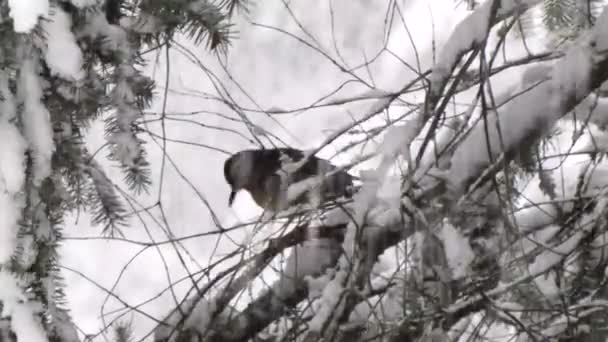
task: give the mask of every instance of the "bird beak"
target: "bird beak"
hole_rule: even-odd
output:
[[[232,206],[233,203],[236,195],[236,192],[235,191],[231,191],[229,196],[229,200],[228,202],[229,206]]]

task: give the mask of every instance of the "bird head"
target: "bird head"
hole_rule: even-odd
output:
[[[237,192],[250,184],[252,180],[254,156],[251,151],[242,151],[233,155],[226,160],[224,164],[224,176],[231,189],[228,203],[230,207],[234,201]]]

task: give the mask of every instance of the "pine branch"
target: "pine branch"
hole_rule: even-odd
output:
[[[122,321],[118,322],[113,325],[114,333],[114,341],[117,342],[132,342],[133,340],[133,332],[132,325],[130,322],[126,321]]]
[[[152,34],[157,41],[170,41],[176,32],[184,33],[198,45],[206,40],[206,46],[211,50],[225,51],[229,47],[230,41],[233,37],[232,26],[228,21],[228,16],[222,12],[222,8],[207,0],[183,0],[168,2],[160,0],[148,0],[142,2],[140,8],[143,14],[138,16],[131,26],[140,28],[146,26],[153,30]],[[233,1],[227,5],[229,10],[234,8],[239,1]],[[154,21],[156,27],[152,28],[146,21]]]
[[[93,219],[93,224],[103,224],[103,233],[111,236],[122,235],[121,229],[127,225],[126,211],[119,197],[114,188],[114,184],[105,174],[102,170],[100,165],[94,160],[90,160],[87,164],[83,166],[85,172],[90,176],[94,190],[92,194],[92,209],[94,214]]]
[[[575,3],[571,0],[545,0],[543,4],[543,23],[549,31],[558,31],[570,29],[574,22],[573,10]]]

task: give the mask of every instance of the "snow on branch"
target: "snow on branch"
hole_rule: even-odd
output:
[[[33,176],[35,185],[38,185],[47,177],[51,175],[51,159],[55,148],[51,123],[50,114],[43,102],[43,86],[38,72],[39,62],[39,57],[33,46],[23,43],[20,47],[20,52],[23,59],[19,73],[18,94],[19,102],[23,104],[22,118],[24,135],[32,152],[34,167]]]
[[[46,63],[53,74],[56,74],[67,80],[74,81],[82,80],[85,75],[82,68],[83,60],[82,51],[77,44],[74,35],[71,30],[72,25],[72,21],[69,15],[59,7],[53,6],[48,19],[42,22],[41,26],[46,34],[46,48],[44,52],[44,56]]]
[[[51,158],[55,149],[55,144],[53,140],[53,131],[51,127],[51,115],[46,107],[42,102],[43,90],[38,71],[38,56],[31,46],[25,46],[25,42],[21,47],[21,52],[24,58],[19,71],[19,79],[18,92],[19,102],[23,104],[22,121],[23,119],[23,131],[26,139],[31,150],[34,164],[34,184],[39,185],[42,180],[51,175]]]
[[[49,0],[9,0],[8,3],[10,10],[10,15],[13,19],[13,23],[14,31],[18,33],[28,33],[38,24],[39,16],[46,16],[49,11]]]
[[[129,40],[129,36],[126,30],[120,26],[109,23],[104,14],[100,12],[91,12],[88,23],[80,34],[90,39],[93,44],[99,45],[100,53],[105,58],[110,57],[115,67],[113,78],[117,84],[112,88],[109,98],[115,111],[114,115],[107,119],[107,140],[110,144],[110,156],[121,164],[126,174],[126,180],[129,187],[137,192],[147,189],[151,181],[148,168],[148,163],[145,159],[146,154],[141,140],[136,136],[138,121],[141,117],[141,110],[150,103],[154,84],[150,78],[143,75],[135,66],[138,61],[137,54]]]
[[[12,93],[9,88],[8,76],[6,72],[0,70],[0,135],[4,140],[0,147],[0,211],[3,215],[0,215],[0,266],[8,261],[15,250],[17,239],[18,225],[21,215],[21,209],[24,202],[17,194],[22,190],[25,180],[25,161],[24,156],[27,144],[17,127],[12,123],[16,113],[16,106]]]
[[[304,225],[295,228],[289,233],[279,238],[271,240],[267,248],[240,266],[247,266],[246,270],[234,279],[213,298],[208,299],[197,296],[187,301],[181,308],[181,312],[175,310],[155,332],[155,341],[162,341],[179,333],[173,331],[182,322],[181,328],[186,331],[195,330],[201,335],[212,335],[217,341],[241,341],[258,333],[268,325],[306,297],[306,291],[302,292],[305,277],[322,274],[325,269],[334,265],[340,251],[338,241],[342,240],[344,232],[343,226],[327,227],[312,227]],[[259,274],[266,265],[277,255],[292,246],[296,246],[287,262],[287,268],[270,288],[259,296],[241,312],[232,309],[229,313],[222,311],[235,296],[243,290],[251,279]],[[225,322],[230,321],[231,329],[218,330],[213,328]],[[310,236],[318,236],[318,240],[304,241]]]
[[[576,41],[563,58],[555,63],[546,80],[534,88],[524,92],[497,111],[488,111],[487,123],[482,120],[476,123],[469,134],[455,151],[449,171],[449,186],[458,193],[464,191],[471,181],[504,152],[508,153],[507,157],[512,157],[522,143],[543,136],[562,117],[571,110],[593,90],[601,85],[608,77],[608,11],[604,10],[593,29]]]
[[[592,123],[601,128],[604,128],[608,127],[608,98],[599,96],[595,94],[591,94],[586,98],[580,102],[578,106],[570,113],[565,118],[578,122],[580,124]]]
[[[368,218],[375,208],[383,202],[378,199],[378,192],[392,166],[400,155],[409,159],[409,150],[412,143],[424,126],[424,119],[422,115],[418,115],[406,124],[394,128],[385,137],[377,153],[382,157],[376,169],[361,173],[362,186],[354,196],[353,217],[349,223],[343,244],[343,253],[338,262],[338,269],[333,278],[326,286],[320,299],[315,315],[309,323],[309,337],[320,335],[330,339],[334,336],[342,316],[349,314],[354,308],[357,302],[358,292],[368,290],[362,282],[369,277],[369,273],[376,259],[384,250],[400,241],[407,234],[399,234],[391,237],[395,230],[392,225],[377,227],[370,226]],[[400,207],[399,209],[384,211],[396,215],[396,220],[386,216],[381,220],[388,223],[397,222],[399,227],[397,231],[404,233],[405,229],[400,224]]]
[[[456,26],[446,44],[441,50],[439,54],[437,63],[433,68],[432,72],[429,78],[431,85],[430,94],[432,103],[440,97],[444,87],[461,57],[484,42],[492,26],[509,17],[523,12],[540,2],[540,0],[527,0],[523,1],[507,0],[487,0],[467,17]]]
[[[10,323],[10,329],[16,333],[17,341],[40,342],[49,342],[39,316],[43,309],[41,304],[29,301],[17,278],[3,269],[0,273],[0,308],[0,316],[5,317],[7,316],[11,318]]]
[[[513,216],[513,223],[523,234],[527,234],[554,223],[560,215],[570,213],[574,208],[574,200],[581,197],[596,197],[605,186],[608,178],[608,164],[604,162],[596,164],[588,153],[594,151],[592,139],[586,140],[581,139],[571,150],[568,156],[563,160],[559,157],[552,158],[548,157],[548,162],[552,159],[560,159],[555,162],[561,164],[560,169],[548,170],[541,175],[534,178],[530,185],[524,189],[517,208]],[[551,196],[543,191],[538,190],[542,177],[546,183],[553,184],[555,196]]]

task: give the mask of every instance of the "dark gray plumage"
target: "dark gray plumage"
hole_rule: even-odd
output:
[[[275,148],[271,149],[265,149],[243,150],[233,155],[224,162],[224,175],[227,182],[231,187],[231,191],[229,199],[229,206],[233,203],[236,193],[242,189],[247,190],[258,205],[267,210],[277,212],[290,206],[305,203],[309,197],[310,193],[306,192],[290,203],[284,203],[286,199],[286,187],[281,188],[281,172],[284,160],[296,162],[301,161],[305,155],[303,151],[290,148]],[[344,171],[339,171],[325,178],[318,190],[322,203],[343,196],[349,197],[352,195],[353,177]],[[304,165],[292,174],[286,185],[288,186],[306,179],[335,171],[336,167],[326,160],[311,156]]]

